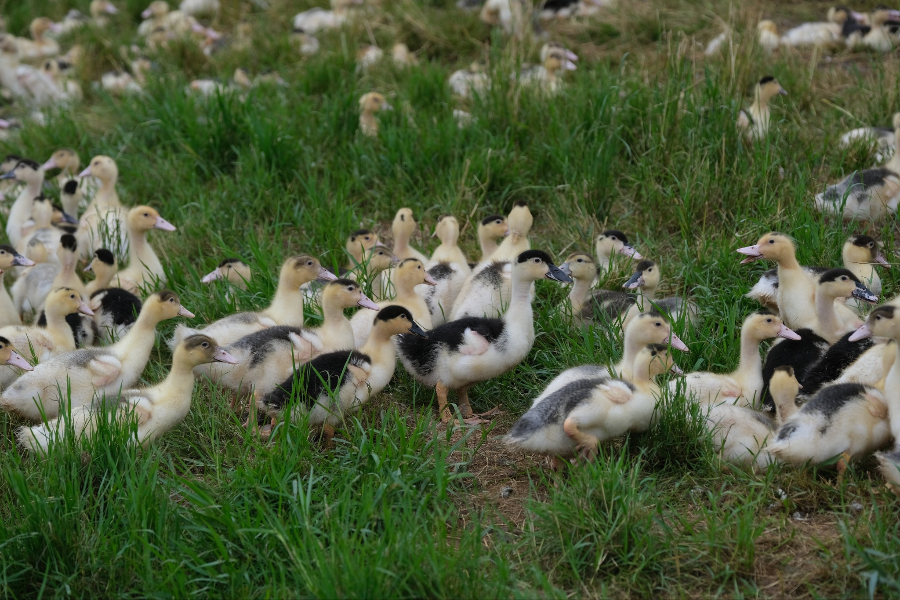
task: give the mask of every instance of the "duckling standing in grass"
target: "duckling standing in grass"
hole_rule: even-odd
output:
[[[128,230],[130,239],[129,250],[129,262],[127,267],[118,273],[118,279],[122,288],[133,293],[139,293],[140,289],[148,285],[160,285],[166,282],[166,275],[161,262],[147,239],[148,232],[154,229],[165,231],[175,231],[176,227],[161,217],[155,209],[147,206],[138,206],[129,211],[127,219]]]
[[[44,171],[37,162],[26,159],[20,159],[10,171],[0,176],[0,180],[12,180],[25,184],[11,206],[6,225],[6,232],[11,245],[17,246],[23,237],[23,228],[32,214],[34,198],[40,197],[44,180]]]
[[[392,253],[401,261],[411,257],[420,260],[423,264],[427,264],[428,259],[422,252],[410,245],[410,240],[417,228],[417,223],[414,217],[413,212],[410,208],[400,208],[396,214],[392,224],[393,244]]]
[[[632,260],[642,260],[643,256],[630,244],[627,237],[623,232],[616,230],[607,230],[598,235],[595,241],[595,252],[600,275],[610,272],[613,267],[614,256],[619,255],[626,257]]]
[[[523,252],[530,249],[531,245],[528,236],[533,225],[534,219],[526,202],[518,199],[513,205],[507,218],[507,223],[509,231],[509,235],[505,237],[498,248],[490,257],[490,261],[509,261],[515,259]],[[485,265],[479,265],[482,269]]]
[[[29,267],[34,265],[35,263],[18,253],[12,246],[6,245],[0,245],[0,327],[22,324],[19,310],[17,309],[13,300],[3,284],[3,275],[11,268],[15,266]]]
[[[32,39],[22,38],[16,38],[20,58],[26,62],[37,62],[45,58],[56,56],[60,53],[60,45],[56,40],[46,37],[47,32],[58,33],[62,31],[61,25],[46,17],[38,17],[33,20],[29,27]]]
[[[90,255],[93,251],[102,247],[108,248],[118,255],[128,254],[129,248],[129,235],[127,214],[122,205],[116,189],[118,177],[118,166],[112,158],[100,155],[93,158],[87,168],[80,173],[79,177],[84,178],[90,176],[99,180],[101,184],[88,205],[81,217],[79,239],[84,258]]]
[[[214,270],[203,277],[200,282],[207,284],[220,280],[224,281],[244,291],[247,291],[247,285],[252,275],[250,267],[239,258],[225,258]]]
[[[542,65],[524,68],[519,74],[517,79],[520,85],[533,88],[547,95],[554,95],[560,91],[562,83],[558,74],[559,70],[572,71],[578,69],[574,61],[568,57],[573,55],[577,61],[577,56],[568,51],[557,49],[552,49],[547,52],[545,58],[542,54]]]
[[[620,436],[629,431],[643,432],[650,428],[660,389],[654,382],[655,377],[668,371],[677,369],[666,345],[651,343],[640,350],[633,366],[634,377],[628,381],[607,376],[589,377],[566,381],[565,385],[550,385],[533,403],[531,407],[516,423],[505,440],[507,444],[520,449],[552,455],[554,467],[559,465],[558,458],[578,454],[591,461],[596,455],[599,444]]]
[[[379,239],[377,234],[367,229],[359,229],[348,236],[345,246],[346,251],[351,259],[346,270],[340,274],[357,269],[359,265],[363,264],[365,253],[376,246],[383,246]]]
[[[29,270],[24,276],[19,278],[11,288],[13,302],[18,311],[39,311],[51,290],[59,286],[72,287],[81,295],[85,295],[85,288],[75,271],[77,263],[77,243],[74,236],[66,234],[60,237],[60,244],[56,251],[57,262],[47,262],[39,264]]]
[[[485,262],[496,252],[499,246],[497,240],[502,239],[510,235],[510,229],[508,225],[506,217],[499,215],[490,215],[482,219],[478,227],[478,236],[481,253],[481,257],[479,262]]]
[[[643,260],[637,264],[635,272],[623,286],[627,289],[637,289],[639,292],[634,302],[629,308],[623,319],[623,329],[638,313],[656,310],[663,313],[675,322],[683,322],[693,325],[698,325],[698,307],[694,302],[675,296],[658,299],[656,297],[656,291],[659,286],[661,278],[659,265],[653,261]]]
[[[393,108],[386,100],[382,94],[375,92],[370,92],[360,97],[359,104],[361,113],[359,123],[360,130],[363,135],[370,137],[377,137],[379,128],[378,122],[374,114],[379,111],[393,110]]]
[[[574,284],[571,288],[568,298],[568,308],[574,323],[578,325],[587,325],[591,323],[600,323],[604,324],[616,322],[636,301],[635,295],[617,291],[601,290],[592,290],[591,286],[597,275],[597,265],[588,254],[575,252],[559,267],[572,277]]]
[[[425,263],[429,268],[439,263],[444,263],[456,265],[462,270],[469,271],[468,260],[458,245],[460,229],[457,219],[451,215],[442,215],[438,219],[433,236],[438,237],[441,243],[433,252],[430,260]]]
[[[491,89],[491,81],[484,62],[478,61],[472,63],[468,69],[458,70],[451,74],[448,82],[452,92],[456,95],[466,99],[476,96],[482,96]]]
[[[741,110],[737,122],[737,127],[744,131],[744,135],[747,140],[752,141],[765,138],[769,130],[770,118],[770,101],[777,95],[787,95],[787,93],[773,76],[766,76],[761,79],[755,88],[754,101],[748,110]]]
[[[468,398],[468,388],[475,383],[498,376],[515,367],[529,353],[534,340],[534,328],[531,287],[534,281],[545,278],[560,282],[571,283],[572,279],[554,265],[549,255],[536,249],[520,253],[512,269],[512,292],[508,310],[502,318],[467,317],[447,323],[430,331],[427,339],[404,337],[398,341],[400,358],[408,372],[420,383],[436,389],[441,420],[447,423],[451,418],[447,397],[449,390],[457,390],[459,409],[464,419],[471,420],[473,415]]]
[[[172,367],[166,378],[157,385],[145,388],[123,390],[113,405],[114,420],[122,422],[136,421],[137,428],[130,442],[145,448],[183,421],[190,409],[194,385],[192,370],[195,366],[215,362],[234,364],[237,360],[222,348],[217,346],[215,340],[203,335],[195,335],[187,338],[176,348],[172,361]],[[89,405],[83,405],[72,409],[71,416],[51,419],[44,423],[30,427],[21,427],[16,434],[18,443],[31,452],[46,453],[51,444],[62,441],[68,433],[67,425],[72,426],[72,433],[79,440],[90,439],[96,431],[98,420],[97,409]]]

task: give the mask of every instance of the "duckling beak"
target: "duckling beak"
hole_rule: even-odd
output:
[[[148,8],[141,12],[141,16],[143,19],[147,19],[151,17],[152,17],[152,9]]]
[[[206,28],[199,23],[195,21],[191,24],[191,29],[193,33],[204,33],[206,32]]]
[[[801,336],[786,326],[787,325],[782,324],[777,334],[776,333],[777,337],[794,340],[802,340]]]
[[[863,284],[857,281],[855,289],[851,292],[851,297],[862,300],[871,304],[877,304],[878,300],[878,296],[876,295]]]
[[[193,313],[182,306],[181,305],[178,312],[178,316],[180,316],[188,318],[194,318],[195,316]]]
[[[643,286],[645,282],[643,278],[643,271],[636,271],[631,277],[623,286],[626,289],[635,289]]]
[[[577,65],[573,62],[569,60],[567,60],[562,63],[563,68],[566,70],[572,71],[577,70]]]
[[[42,165],[40,169],[47,170],[58,168],[55,159],[51,157],[51,158]]]
[[[16,179],[15,170],[12,170],[0,176],[0,180],[14,180]]]
[[[154,228],[166,231],[175,231],[176,227],[161,217],[157,217],[156,224],[155,222]]]
[[[94,316],[94,312],[90,308],[84,301],[80,301],[77,311],[82,314],[89,316]]]
[[[627,256],[635,260],[640,260],[644,257],[639,253],[630,245],[626,245],[617,250],[617,252],[622,255]]]
[[[669,370],[673,373],[678,376],[684,376],[685,374],[683,370],[676,364],[673,363],[670,368]]]
[[[874,334],[865,322],[864,324],[859,327],[848,339],[850,342],[856,341],[870,337]]]
[[[322,279],[328,281],[333,281],[338,279],[333,273],[324,267],[320,267],[317,277],[318,279]]]
[[[436,286],[437,282],[426,272],[424,279],[424,283],[428,285]]]
[[[394,110],[394,107],[390,104],[388,102],[384,102],[382,105],[381,110],[386,111],[390,111]]]
[[[358,306],[374,310],[380,310],[381,308],[364,294],[361,294],[361,299],[357,302]]]
[[[571,277],[560,268],[552,264],[548,264],[549,269],[545,277],[552,280],[563,283],[572,283],[573,281]]]
[[[891,265],[881,253],[882,252],[878,252],[874,260],[875,263],[889,268],[891,267]]]
[[[14,351],[12,351],[9,358],[7,359],[6,364],[12,366],[17,367],[26,371],[33,371],[33,366],[21,356],[21,355]]]
[[[670,340],[670,345],[676,349],[685,352],[689,352],[689,348],[672,330]]]
[[[429,337],[428,336],[425,330],[420,326],[417,323],[413,322],[408,332],[426,339]]]
[[[503,233],[503,237],[508,237],[511,235],[511,231],[509,227],[507,225],[505,232]]]
[[[566,275],[571,277],[572,273],[570,265],[568,262],[563,262],[559,267],[560,270],[566,274]]]
[[[578,57],[575,53],[570,50],[566,50],[566,58],[570,61],[579,61]]]
[[[62,214],[62,221],[66,223],[74,224],[78,224],[80,222],[76,218],[64,212]]]
[[[206,35],[206,37],[212,40],[217,40],[221,38],[222,34],[218,32],[211,28],[207,28],[205,31]]]
[[[221,347],[217,347],[214,355],[214,359],[216,362],[220,362],[228,364],[236,364],[240,361]]]
[[[783,95],[788,95],[788,92],[783,88],[779,86],[779,89],[778,94]]]
[[[746,264],[758,260],[764,259],[764,256],[760,252],[760,247],[757,243],[757,245],[750,246],[737,249],[737,252],[748,256],[748,258],[742,260],[740,264]]]
[[[853,19],[857,21],[864,21],[868,18],[863,14],[855,11],[851,11],[850,13]]]
[[[63,29],[62,25],[58,23],[50,23],[49,28],[50,31],[57,34],[62,33]]]
[[[107,3],[105,7],[105,11],[110,14],[116,14],[120,11],[111,3]]]
[[[89,166],[81,172],[81,173],[77,176],[81,178],[86,177],[91,175],[91,167]]]
[[[84,267],[83,272],[87,273],[88,272],[92,272],[93,270],[93,263],[89,263],[88,265]]]
[[[12,264],[13,266],[17,266],[28,267],[33,266],[37,263],[19,254],[16,254],[13,259]]]
[[[212,282],[223,278],[223,276],[219,270],[220,269],[216,269],[204,276],[201,280],[202,283],[207,284]]]
[[[0,119],[0,128],[4,129],[8,129],[11,128],[12,124],[11,122],[4,119]]]
[[[375,244],[375,247],[387,247],[383,242],[379,241],[378,240]]]

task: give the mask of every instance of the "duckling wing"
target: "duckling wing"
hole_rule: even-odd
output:
[[[141,426],[146,424],[152,416],[153,403],[151,398],[144,394],[138,389],[124,390],[119,399],[119,403],[118,410],[120,414],[124,414],[133,413],[137,420],[137,424]]]
[[[490,347],[490,342],[485,336],[471,328],[467,328],[463,334],[463,341],[458,348],[461,354],[473,356],[476,355],[483,355]]]
[[[747,129],[751,126],[753,121],[749,114],[746,111],[742,110],[739,113],[737,121],[737,127],[741,129]]]
[[[122,373],[123,366],[121,360],[110,354],[100,354],[91,359],[86,366],[87,371],[89,372],[91,383],[94,387],[99,389],[110,385],[118,379]]]

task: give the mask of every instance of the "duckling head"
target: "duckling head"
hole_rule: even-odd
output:
[[[54,208],[52,202],[42,194],[34,198],[31,215],[32,220],[35,222],[35,227],[39,229],[49,227],[52,222]]]
[[[175,231],[176,227],[161,217],[157,211],[151,207],[147,206],[137,206],[129,211],[127,218],[128,228],[134,231],[144,232],[156,229],[167,231]]]
[[[53,290],[47,297],[45,306],[45,310],[48,316],[57,316],[63,318],[67,315],[77,312],[89,316],[94,316],[93,312],[83,300],[78,292],[70,288],[61,287]]]
[[[554,73],[561,69],[566,70],[577,70],[577,65],[573,61],[568,59],[566,52],[559,50],[552,50],[547,55],[543,63],[543,65],[547,72]]]
[[[246,289],[246,283],[250,280],[251,272],[248,265],[238,258],[226,258],[218,265],[216,269],[204,276],[201,280],[202,283],[210,283],[217,280],[224,280],[243,289]]]
[[[478,227],[479,237],[485,237],[491,239],[496,239],[508,236],[510,232],[506,217],[499,215],[490,215],[482,219]]]
[[[632,320],[625,329],[625,340],[632,340],[642,346],[653,344],[669,344],[676,349],[687,352],[688,348],[672,329],[667,319],[658,313],[648,312],[639,315]]]
[[[616,230],[607,230],[597,236],[595,243],[595,249],[597,256],[604,257],[608,260],[615,254],[619,254],[640,261],[643,257],[630,244],[627,237],[623,232]]]
[[[560,52],[565,59],[573,62],[578,60],[578,56],[561,43],[552,41],[544,44],[541,49],[540,56],[541,63],[544,63],[552,51]]]
[[[827,20],[832,23],[843,24],[850,16],[850,9],[844,6],[833,6],[829,8],[827,15]]]
[[[408,238],[412,236],[416,229],[417,223],[414,217],[412,209],[404,207],[398,210],[392,223],[392,232],[395,238],[400,237],[404,237]]]
[[[643,260],[638,263],[635,272],[623,286],[625,289],[642,289],[648,291],[652,291],[656,289],[660,282],[660,271],[659,267],[655,262],[648,260]]]
[[[758,23],[757,27],[758,33],[768,32],[774,35],[778,35],[779,34],[777,26],[773,21],[769,20],[763,20]]]
[[[528,250],[518,255],[514,269],[517,275],[528,281],[535,281],[544,278],[563,283],[573,283],[571,277],[554,264],[550,256],[545,252],[538,250]]]
[[[0,35],[0,53],[12,57],[18,57],[19,53],[19,49],[14,37],[5,33]]]
[[[562,265],[560,265],[560,269],[567,273],[573,280],[585,280],[592,281],[596,275],[596,264],[592,257],[584,253],[577,252],[570,255]]]
[[[866,235],[856,235],[850,237],[844,245],[842,249],[842,258],[845,264],[879,264],[888,267],[892,266],[890,264],[881,253],[881,246],[873,237]]]
[[[299,290],[300,286],[317,279],[322,279],[328,281],[333,281],[338,278],[327,269],[323,267],[318,259],[309,255],[304,254],[289,258],[283,264],[280,271],[279,287],[285,286],[288,289]]]
[[[107,156],[100,155],[93,158],[87,168],[82,171],[79,175],[81,177],[91,176],[95,177],[104,183],[116,181],[119,175],[117,165],[113,159]]]
[[[457,244],[460,232],[459,224],[456,218],[451,215],[443,215],[438,218],[432,237],[438,237],[440,241],[444,244],[453,246]]]
[[[363,258],[363,254],[377,245],[383,246],[379,240],[377,234],[367,229],[359,229],[351,234],[348,238],[345,247],[347,253],[351,255],[357,263],[361,263]]]
[[[69,234],[65,234],[60,237],[60,244],[57,250],[57,255],[62,265],[73,265],[77,259],[78,253],[77,241],[74,235]]]
[[[404,307],[397,305],[389,305],[379,311],[375,318],[373,327],[386,332],[389,336],[406,334],[410,333],[427,339],[427,334],[414,320],[412,315],[409,310]]]
[[[802,387],[797,380],[793,367],[785,365],[777,367],[774,371],[769,383],[769,390],[777,407],[788,406],[794,403],[799,391]]]
[[[784,324],[781,318],[767,311],[759,311],[748,316],[744,321],[742,329],[749,332],[754,340],[760,341],[777,337],[786,339],[797,340],[802,339],[799,335]]]
[[[228,364],[237,364],[238,360],[222,347],[218,346],[214,339],[202,334],[187,336],[177,347],[172,361],[192,367],[213,362],[220,362]]]
[[[61,25],[57,24],[47,17],[38,17],[33,20],[30,25],[30,29],[33,39],[36,40],[40,39],[46,32],[61,33],[62,29]]]
[[[61,169],[68,172],[73,173],[77,172],[80,167],[80,159],[75,150],[68,148],[63,148],[54,152],[50,158],[43,164],[41,168],[46,171],[53,169]]]
[[[178,295],[169,290],[162,290],[151,295],[145,302],[141,312],[142,316],[146,312],[151,316],[153,321],[159,322],[180,316],[190,318],[194,318],[195,315],[181,305]]]
[[[375,92],[369,92],[361,97],[359,101],[360,111],[366,115],[373,115],[375,112],[387,110],[393,110],[393,107],[390,105],[382,94]]]
[[[527,236],[533,224],[533,216],[526,202],[520,200],[515,202],[507,218],[507,222],[511,235],[518,236]]]
[[[382,246],[377,246],[365,252],[363,263],[367,266],[367,270],[370,275],[383,271],[390,268],[395,265],[399,264],[399,259],[389,250]]]
[[[408,258],[401,262],[397,269],[396,277],[400,280],[410,283],[413,286],[421,284],[434,285],[438,284],[428,273],[420,260],[413,258]]]
[[[56,80],[59,75],[61,71],[57,59],[48,59],[44,61],[41,67],[41,72],[52,80]]]
[[[819,279],[819,283],[817,294],[824,294],[828,297],[833,298],[847,298],[852,297],[871,304],[876,304],[879,298],[870,290],[850,271],[844,268],[836,268],[828,271],[822,274]]]
[[[900,337],[900,313],[896,307],[890,304],[876,307],[868,316],[865,323],[861,326],[849,337],[849,341],[856,341],[873,336],[889,338],[897,341]]]
[[[672,372],[678,375],[684,375],[683,371],[676,364],[668,346],[664,344],[647,344],[638,354],[635,360],[634,369],[635,376],[645,376],[650,379],[668,372]]]
[[[234,73],[233,78],[234,83],[243,88],[247,89],[252,87],[252,82],[246,69],[241,68],[237,68]]]
[[[740,262],[744,264],[763,259],[777,261],[796,255],[796,250],[793,241],[786,235],[776,232],[770,232],[760,238],[755,245],[737,249],[737,252],[748,256]]]
[[[164,17],[169,11],[169,4],[163,0],[155,0],[141,13],[141,17],[144,19],[156,18],[157,19]]]
[[[29,159],[20,159],[10,171],[0,176],[0,180],[13,180],[24,183],[40,183],[43,179],[43,171],[37,162]]]
[[[45,245],[36,237],[29,241],[29,242],[25,252],[27,259],[31,264],[44,263],[48,261],[49,257],[49,252]]]
[[[322,304],[330,303],[339,306],[343,309],[358,306],[378,311],[380,307],[364,294],[360,285],[355,281],[347,279],[336,279],[328,284],[323,291],[322,296]]]
[[[108,249],[102,248],[95,251],[92,259],[88,266],[84,268],[84,272],[93,272],[98,279],[103,279],[105,275],[116,272],[117,268],[117,263],[115,255]]]
[[[772,98],[777,95],[788,95],[787,91],[783,89],[777,80],[774,76],[766,76],[759,80],[757,88],[757,96],[761,102],[766,103]]]
[[[33,369],[32,365],[20,355],[15,350],[10,341],[4,337],[0,336],[0,364],[4,364],[16,367],[28,371],[34,370]]]
[[[116,14],[119,12],[113,3],[108,0],[92,0],[89,11],[92,17],[96,19],[108,14]]]
[[[19,253],[10,245],[0,245],[0,269],[6,270],[14,266],[19,266],[26,267],[33,266],[35,263]]]
[[[883,27],[888,21],[900,19],[900,11],[882,5],[875,9],[875,11],[871,13],[870,18],[871,25],[874,27]]]

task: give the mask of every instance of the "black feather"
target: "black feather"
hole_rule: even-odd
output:
[[[291,376],[263,398],[263,402],[270,410],[279,411],[290,405],[292,399],[309,410],[324,396],[335,394],[349,378],[348,364],[360,366],[370,361],[369,357],[356,351],[339,351],[321,355],[313,360],[298,367]]]
[[[465,330],[471,329],[485,338],[488,342],[493,344],[497,343],[502,344],[502,337],[505,330],[505,324],[503,320],[477,317],[465,317],[445,324],[430,330],[426,339],[418,336],[405,335],[398,338],[398,350],[413,366],[416,372],[423,375],[430,373],[434,369],[438,354],[442,348],[455,353],[464,342]]]
[[[113,324],[117,326],[126,326],[135,322],[142,308],[142,302],[137,296],[121,288],[106,288],[94,292],[91,296],[92,299],[99,295],[103,295],[100,301],[102,312],[111,316]]]
[[[793,366],[796,378],[802,383],[806,375],[812,368],[825,354],[830,346],[828,342],[810,329],[800,329],[795,332],[801,336],[802,340],[784,340],[772,346],[767,355],[763,368],[763,390],[762,395],[764,408],[769,411],[774,411],[775,404],[768,388],[775,369],[781,366]]]

